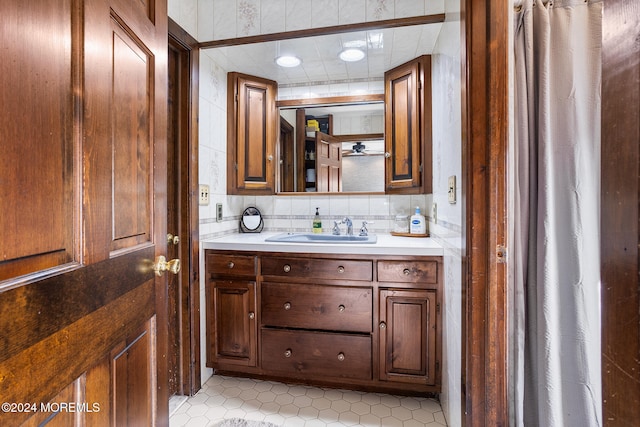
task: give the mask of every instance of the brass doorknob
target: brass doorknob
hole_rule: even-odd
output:
[[[181,266],[180,259],[173,259],[168,262],[164,256],[158,256],[155,261],[153,266],[153,270],[157,276],[161,276],[166,270],[176,275],[180,270]]]

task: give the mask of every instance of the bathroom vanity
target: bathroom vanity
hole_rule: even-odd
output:
[[[264,242],[265,237],[238,235],[226,239],[204,243],[205,252],[207,341],[207,365],[219,373],[277,379],[290,382],[402,393],[440,392],[441,378],[442,311],[441,307],[443,276],[442,249],[428,239],[416,239],[387,236],[370,245],[310,244],[276,244]]]

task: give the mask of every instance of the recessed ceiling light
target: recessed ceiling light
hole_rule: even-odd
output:
[[[360,60],[364,58],[365,54],[363,50],[352,48],[351,48],[343,50],[339,55],[339,58],[344,61],[349,62],[355,62]]]
[[[300,65],[302,61],[298,57],[290,55],[282,55],[284,56],[280,56],[275,60],[278,65],[282,67],[287,67],[287,68],[299,66]]]

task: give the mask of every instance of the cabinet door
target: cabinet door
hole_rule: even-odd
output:
[[[390,381],[430,385],[435,385],[436,367],[436,338],[437,334],[436,309],[436,290],[414,290],[382,289],[380,293],[380,379],[384,381]]]
[[[275,150],[279,129],[279,121],[275,102],[277,91],[277,83],[269,80],[237,73],[229,73],[228,78],[228,189],[229,194],[275,194]]]
[[[342,156],[341,143],[333,136],[320,132],[316,132],[316,187],[318,192],[337,192],[341,191],[342,185]]]
[[[257,331],[256,312],[256,283],[252,281],[229,280],[212,282],[209,285],[208,324],[213,326],[213,336],[209,344],[208,361],[210,366],[219,363],[223,363],[247,366],[256,366]]]
[[[385,174],[386,191],[390,193],[415,193],[430,192],[431,166],[431,106],[430,57],[423,56],[384,73],[385,75],[385,149],[386,153]]]

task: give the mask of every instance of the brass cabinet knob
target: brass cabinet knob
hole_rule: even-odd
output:
[[[181,266],[180,259],[173,259],[168,262],[164,256],[158,256],[155,261],[152,268],[157,276],[162,276],[165,271],[168,271],[176,275],[180,270]]]
[[[290,310],[291,308],[291,303],[289,302],[285,302],[285,304],[283,306],[285,310]]]
[[[409,275],[410,274],[410,270],[407,268],[406,267],[403,271],[404,276],[405,275]]]
[[[287,273],[291,271],[291,266],[289,264],[285,264],[283,268],[283,270],[286,274]]]
[[[344,312],[345,310],[345,306],[341,304],[338,307],[339,312]]]
[[[337,270],[339,274],[340,273],[344,273],[345,269],[344,266],[339,266]]]
[[[168,233],[167,236],[167,240],[168,244],[172,244],[175,245],[179,244],[180,240],[179,236],[175,236],[170,233]]]
[[[286,358],[290,358],[292,355],[292,351],[291,349],[287,349],[286,351],[285,349],[284,355]]]
[[[381,330],[382,328],[383,330],[386,329],[386,325],[387,326],[385,322],[380,322],[379,326]]]
[[[255,317],[255,313],[253,312],[249,312],[249,319],[253,320]]]
[[[387,152],[385,152],[384,155],[385,158],[389,158],[391,157],[391,153]]]
[[[344,353],[340,352],[337,356],[337,358],[339,361],[343,361],[345,360],[345,356]]]
[[[230,269],[234,268],[235,264],[233,261],[229,261],[228,266],[229,270]]]

